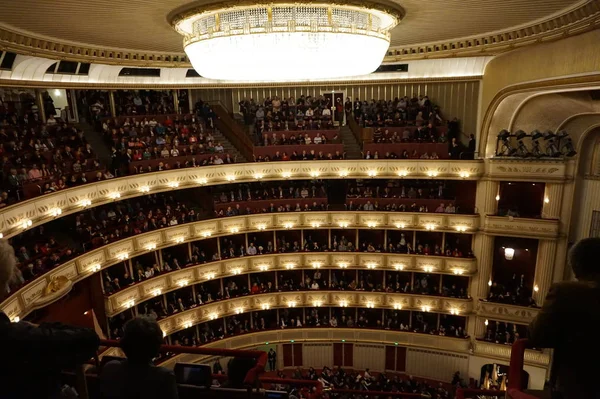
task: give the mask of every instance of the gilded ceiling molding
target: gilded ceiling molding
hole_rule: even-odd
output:
[[[492,34],[428,44],[390,48],[384,62],[394,62],[419,59],[476,56],[497,54],[531,44],[556,40],[595,29],[600,19],[600,3],[594,0],[590,0],[579,7],[532,25],[503,31]],[[108,49],[95,46],[87,46],[56,41],[49,38],[29,36],[6,28],[0,28],[0,50],[12,51],[19,54],[45,57],[60,60],[142,67],[192,67],[184,53],[156,53],[119,49]]]
[[[446,82],[468,82],[479,81],[484,77],[481,75],[468,76],[427,78],[408,78],[372,80],[346,80],[324,81],[278,82],[236,83],[196,83],[174,84],[170,83],[163,85],[154,83],[144,84],[138,84],[125,82],[121,84],[107,84],[67,82],[32,80],[0,79],[0,87],[31,88],[52,88],[75,89],[128,89],[132,90],[149,89],[163,90],[168,89],[221,89],[286,88],[291,86],[299,88],[305,87],[324,86],[348,86],[369,85],[378,86],[388,84],[410,84]]]
[[[417,59],[461,57],[471,56],[494,55],[529,45],[539,43],[562,39],[596,29],[600,21],[600,2],[591,0],[581,6],[533,25],[503,31],[492,34],[475,36],[466,38],[434,43],[411,46],[404,46],[390,47],[385,62],[393,62]]]

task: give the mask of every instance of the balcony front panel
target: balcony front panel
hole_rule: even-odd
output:
[[[528,237],[539,239],[555,239],[559,237],[560,229],[560,221],[557,219],[535,219],[525,218],[496,216],[486,215],[484,223],[483,231],[490,234],[495,235],[509,236]]]
[[[524,324],[528,324],[539,314],[539,308],[527,307],[491,302],[480,300],[477,306],[477,315],[483,318],[514,323]]]

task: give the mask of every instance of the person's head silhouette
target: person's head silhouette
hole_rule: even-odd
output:
[[[163,333],[158,324],[155,320],[145,317],[137,317],[125,323],[123,335],[121,342],[121,346],[130,363],[142,364],[149,363],[158,355],[160,347],[163,342]]]
[[[575,275],[578,280],[583,280],[587,281],[592,280],[600,280],[600,266],[599,262],[600,258],[600,238],[585,238],[578,242],[570,249],[568,257],[569,264],[572,268]]]

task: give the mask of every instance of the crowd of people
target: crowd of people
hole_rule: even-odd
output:
[[[298,151],[294,150],[289,154],[284,151],[281,152],[277,151],[272,155],[261,155],[255,156],[255,162],[265,162],[288,161],[325,160],[342,160],[346,158],[346,154],[339,151],[325,153],[322,151],[317,151],[313,149],[307,151],[307,150]]]
[[[420,126],[425,126],[429,124],[433,126],[439,125],[444,122],[439,107],[434,105],[427,95],[419,95],[415,93],[411,97],[405,96],[401,98],[397,97],[392,100],[381,99],[368,101],[357,98],[352,102],[351,98],[346,98],[345,107],[346,112],[353,112],[354,117],[359,124],[365,127],[384,127],[413,125]]]
[[[491,302],[496,302],[521,306],[536,307],[536,303],[532,296],[533,292],[526,280],[525,275],[521,275],[513,274],[512,278],[506,282],[493,281],[488,296],[487,300]]]
[[[172,90],[118,90],[113,92],[116,111],[116,115],[120,116],[171,114],[175,113],[175,107]]]
[[[496,321],[488,321],[487,327],[484,339],[486,341],[500,344],[511,345],[520,338],[526,336],[526,326],[511,323]]]

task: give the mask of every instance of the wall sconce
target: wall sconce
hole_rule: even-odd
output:
[[[434,177],[438,176],[438,172],[436,171],[429,171],[428,174],[429,177]]]
[[[404,270],[404,267],[406,267],[402,264],[395,264],[394,266],[395,270],[400,271]]]
[[[113,200],[119,199],[121,196],[119,192],[114,192],[109,194],[108,193],[108,197]]]
[[[366,306],[371,309],[375,307],[375,304],[374,303],[370,301],[371,302],[367,302]]]
[[[241,273],[241,269],[237,268],[233,269],[231,271],[233,275],[239,275]]]
[[[293,263],[288,263],[285,265],[286,269],[290,270],[295,268],[295,264]]]
[[[259,270],[264,272],[265,271],[269,270],[268,269],[268,265],[259,265]]]
[[[451,309],[450,312],[450,314],[454,315],[458,315],[459,314],[459,310],[457,309]]]
[[[158,296],[162,294],[162,290],[160,289],[156,289],[152,291],[152,295],[154,296]]]
[[[173,181],[174,182],[169,182],[168,185],[169,187],[175,189],[173,188],[178,188],[179,186],[179,182]]]
[[[371,177],[375,177],[377,176],[377,172],[374,170],[369,170],[368,172],[368,176]]]
[[[319,228],[321,224],[318,222],[312,222],[311,225],[314,228]]]
[[[345,177],[349,176],[348,175],[348,171],[346,170],[340,170],[339,172],[339,176],[344,178]]]
[[[346,269],[348,266],[348,264],[344,262],[340,262],[339,264],[338,262],[338,266],[343,269]]]
[[[197,183],[201,185],[203,185],[207,184],[208,180],[207,178],[201,178],[197,180]]]
[[[185,237],[183,236],[179,236],[174,239],[175,244],[176,243],[183,243],[185,241]]]
[[[316,269],[319,269],[322,265],[322,263],[320,262],[312,262],[312,267]]]
[[[212,272],[210,272],[205,274],[205,278],[208,280],[211,280],[215,278],[216,277],[216,273]]]
[[[218,318],[218,313],[214,312],[213,312],[208,315],[208,316],[210,320],[214,320]]]
[[[294,224],[291,222],[287,222],[283,224],[284,228],[289,229],[293,228]]]
[[[508,248],[508,247],[504,249],[504,255],[506,260],[511,260],[514,258],[515,250],[512,248]]]
[[[311,171],[310,174],[311,177],[315,178],[320,176],[320,172],[318,171]]]
[[[26,229],[32,226],[32,221],[30,219],[26,219],[21,222],[21,227],[24,229]]]
[[[539,292],[539,286],[536,284],[533,288],[533,289],[535,292]]]
[[[341,307],[346,307],[348,306],[348,302],[344,300],[342,300],[342,302],[341,300],[339,304],[340,306]]]
[[[484,321],[484,325],[487,326],[488,326],[489,322],[487,319]]]
[[[434,268],[431,266],[424,266],[423,269],[425,272],[429,273],[433,272]]]
[[[500,196],[498,195],[496,195],[495,200],[498,201],[500,200]]]
[[[233,175],[227,175],[226,178],[227,181],[231,182],[236,180],[236,177]]]
[[[283,172],[282,175],[283,178],[287,179],[291,177],[291,172]]]
[[[124,305],[127,308],[131,308],[135,305],[135,301],[133,300],[129,300],[125,302]]]
[[[377,222],[373,221],[369,221],[368,223],[367,221],[367,226],[370,228],[375,228],[377,226]]]
[[[141,186],[139,189],[140,192],[143,193],[148,193],[150,191],[150,187],[148,186]]]
[[[176,284],[180,287],[184,287],[188,285],[189,281],[185,279],[183,280],[181,280]]]
[[[193,325],[194,324],[190,321],[188,321],[183,324],[183,328],[186,329],[191,328]]]
[[[397,223],[396,226],[398,229],[403,229],[405,228],[405,224],[403,223]]]
[[[296,302],[294,301],[289,301],[287,304],[288,307],[292,308],[296,306]]]
[[[466,226],[456,226],[456,230],[459,232],[466,232],[467,228]]]
[[[150,243],[146,246],[146,250],[151,251],[156,249],[157,247],[156,243]]]
[[[346,221],[341,221],[340,223],[339,221],[339,226],[342,228],[347,228],[349,225],[350,224]]]
[[[254,176],[255,179],[258,180],[262,179],[265,176],[261,173],[256,173]]]
[[[206,238],[211,236],[212,234],[212,232],[207,230],[201,233],[202,237]]]
[[[453,273],[456,275],[462,275],[464,272],[464,270],[459,268],[457,268],[453,270]]]
[[[259,224],[258,226],[257,224],[257,228],[259,231],[263,231],[266,230],[266,224]]]
[[[460,172],[459,175],[461,178],[468,178],[470,175],[470,173],[468,172]]]
[[[548,204],[550,201],[549,197],[545,197],[544,199],[544,203]]]
[[[399,303],[395,303],[394,302],[393,307],[396,310],[400,310],[402,309],[402,305]]]
[[[234,234],[239,233],[240,230],[239,227],[232,227],[231,229],[230,227],[230,232]]]
[[[238,314],[242,314],[244,310],[242,307],[239,307],[235,309],[235,313]]]
[[[490,286],[491,288],[492,284],[493,284],[491,278],[488,282],[488,286]]]
[[[95,264],[91,266],[89,270],[94,273],[95,272],[96,272],[100,271],[101,267],[101,265],[99,264]]]
[[[82,200],[81,200],[80,204],[82,207],[86,207],[91,205],[91,203],[92,203],[90,199],[84,199]]]
[[[316,300],[318,301],[314,301],[313,304],[314,307],[321,307],[322,303],[323,302]]]
[[[0,233],[0,239],[4,238],[3,237],[3,233]]]
[[[367,263],[366,266],[368,269],[375,269],[377,266],[377,264],[375,263]]]
[[[61,215],[62,214],[62,210],[59,208],[53,208],[51,209],[50,209],[49,213],[52,217],[56,217]]]
[[[162,330],[163,337],[164,339],[167,335],[166,331]]]
[[[431,231],[435,230],[436,226],[435,224],[430,223],[425,225],[426,230]]]
[[[407,171],[398,171],[398,173],[397,173],[399,177],[405,177],[409,174],[408,173]]]
[[[125,253],[121,253],[116,256],[117,258],[118,259],[122,261],[128,259],[129,256],[128,253],[124,252]]]
[[[262,303],[264,304],[261,304],[261,309],[264,310],[269,310],[270,308],[270,304],[266,303]]]
[[[430,312],[431,308],[430,306],[422,306],[422,308],[421,308],[423,312]]]

